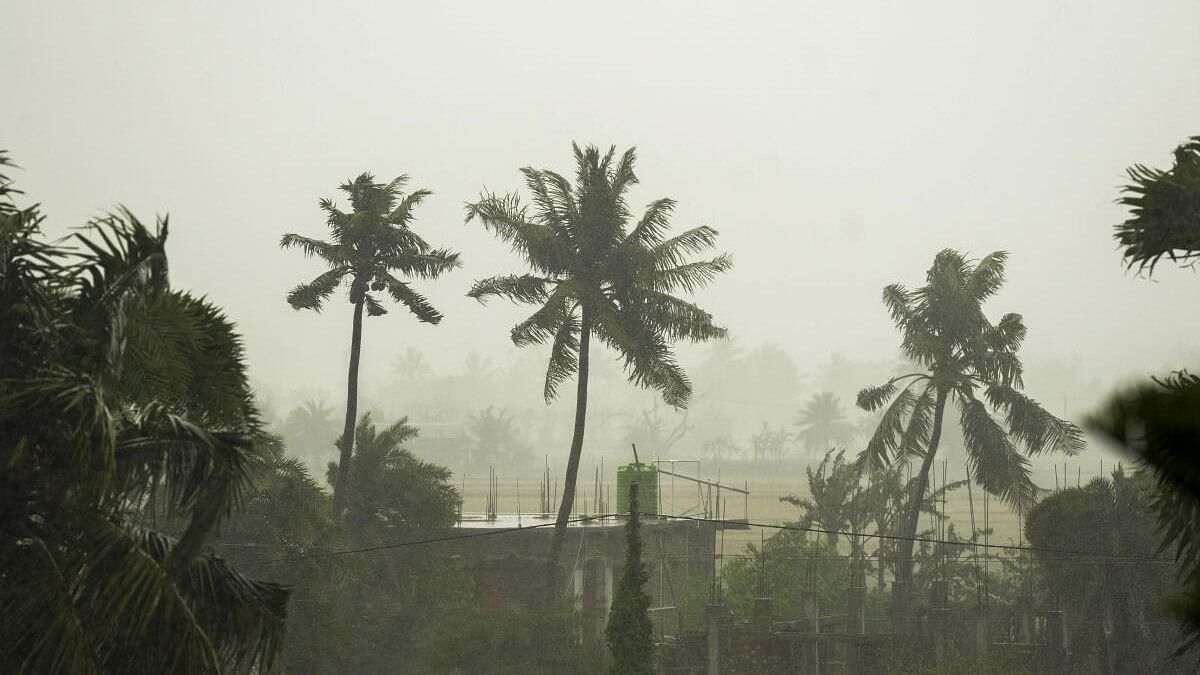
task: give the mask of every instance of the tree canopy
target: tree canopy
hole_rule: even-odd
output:
[[[249,580],[207,549],[209,539],[247,490],[252,470],[260,461],[254,438],[260,424],[246,379],[240,338],[218,307],[168,285],[165,218],[152,231],[125,209],[99,219],[70,239],[74,247],[42,241],[38,208],[17,208],[11,183],[0,174],[0,324],[0,506],[0,639],[6,646],[0,660],[6,672],[77,673],[120,672],[219,672],[271,667],[280,649],[288,591],[279,585]],[[178,538],[165,534],[139,515],[152,506],[181,518]]]

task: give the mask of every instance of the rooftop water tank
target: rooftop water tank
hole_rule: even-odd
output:
[[[638,486],[639,513],[643,515],[657,515],[658,499],[658,488],[657,471],[653,465],[636,463],[620,466],[617,470],[617,512],[623,514],[630,513],[629,484],[636,482]]]

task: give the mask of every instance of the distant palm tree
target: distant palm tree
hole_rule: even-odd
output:
[[[386,292],[392,300],[403,305],[420,321],[437,325],[443,316],[402,277],[431,279],[460,266],[459,254],[445,249],[434,249],[411,229],[414,208],[430,193],[423,189],[405,195],[402,189],[408,178],[401,176],[388,183],[377,183],[371,174],[365,173],[339,187],[349,195],[352,212],[346,213],[338,209],[330,199],[321,200],[320,207],[326,214],[332,241],[317,240],[290,233],[282,237],[281,248],[299,248],[307,257],[319,257],[330,269],[306,284],[300,284],[288,293],[287,299],[293,308],[320,311],[324,303],[344,281],[349,281],[349,300],[353,308],[346,411],[342,437],[346,442],[340,449],[338,484],[349,485],[355,421],[357,417],[358,379],[361,350],[363,309],[371,316],[385,315],[388,311],[372,292]],[[340,514],[345,505],[344,496],[335,488],[333,506],[335,514]]]
[[[334,425],[334,410],[321,401],[308,400],[290,411],[284,422],[284,428],[288,435],[294,436],[309,442],[322,436]],[[333,441],[331,437],[326,441]]]
[[[419,382],[431,376],[434,372],[423,352],[412,347],[407,347],[403,353],[397,355],[393,358],[392,367],[393,373],[406,382]]]
[[[577,374],[576,415],[564,486],[549,562],[551,575],[555,574],[574,497],[585,429],[590,339],[594,336],[623,356],[630,381],[659,391],[670,406],[684,407],[691,395],[691,383],[675,359],[671,344],[680,339],[703,341],[724,336],[725,329],[714,324],[710,314],[672,293],[692,293],[729,268],[732,260],[725,254],[708,260],[688,261],[690,255],[713,247],[718,233],[705,225],[668,238],[669,218],[676,202],[667,198],[654,201],[634,224],[624,195],[637,181],[633,148],[615,159],[615,147],[602,155],[597,148],[575,146],[576,185],[551,170],[522,169],[536,209],[531,214],[515,194],[504,196],[488,193],[467,207],[467,221],[478,220],[522,257],[531,272],[478,280],[467,295],[482,301],[495,295],[539,308],[510,332],[515,346],[553,343],[543,391],[547,403],[555,397],[562,382]]]
[[[823,392],[813,396],[798,412],[793,423],[800,429],[797,436],[808,453],[827,452],[835,447],[844,447],[855,439],[856,435],[854,425],[846,420],[846,416],[837,397],[830,392]]]
[[[467,427],[467,436],[471,443],[470,457],[469,462],[476,463],[481,461],[494,462],[498,461],[512,466],[528,459],[529,447],[522,437],[519,429],[515,423],[515,417],[506,409],[489,406],[476,414],[470,415]]]
[[[902,335],[902,353],[922,370],[894,377],[881,386],[864,389],[858,395],[858,405],[868,411],[877,411],[891,400],[859,462],[874,468],[922,459],[898,533],[911,539],[899,540],[895,595],[898,621],[905,622],[912,576],[912,551],[922,503],[941,437],[946,404],[952,399],[957,405],[972,477],[986,490],[1020,511],[1028,511],[1038,492],[1030,476],[1029,461],[1013,444],[1014,439],[1024,445],[1027,454],[1057,451],[1075,455],[1083,446],[1081,433],[1074,424],[1057,418],[1022,393],[1022,365],[1017,353],[1027,331],[1019,314],[1006,314],[994,325],[985,316],[981,304],[1002,286],[1007,253],[995,252],[973,265],[961,254],[949,248],[938,253],[927,275],[927,285],[913,291],[896,284],[885,287],[883,299]],[[988,406],[1004,415],[1004,426],[994,418]]]

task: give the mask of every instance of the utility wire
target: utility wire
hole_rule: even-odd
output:
[[[969,540],[951,540],[928,537],[910,537],[898,535],[854,533],[850,531],[793,525],[675,515],[666,517],[670,519],[722,525],[732,525],[840,536],[857,536],[867,540],[872,538],[883,539],[1020,552],[1038,553],[1056,557],[1108,561],[1174,563],[1175,559],[1159,556],[1124,556],[1099,554],[1088,552],[1010,544],[981,543]],[[248,565],[261,565],[296,562],[313,559],[376,552],[446,542],[517,533],[553,527],[558,523],[552,521],[523,527],[493,529],[417,540],[396,542],[352,549],[337,549],[286,557],[263,559],[241,563]],[[609,519],[623,514],[611,513],[567,519],[568,524]]]
[[[311,559],[367,553],[449,541],[464,540],[546,528],[556,526],[556,522],[552,521],[546,523],[514,528],[488,529],[476,532],[385,544],[351,549],[338,549],[286,557],[263,559],[241,563],[247,565],[257,565],[303,561]],[[591,521],[611,517],[615,514],[571,518],[566,521],[566,524]]]

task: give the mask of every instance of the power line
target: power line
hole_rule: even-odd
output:
[[[865,541],[873,538],[959,546],[966,547],[1052,554],[1068,557],[1091,557],[1096,559],[1119,560],[1174,562],[1174,559],[1157,556],[1112,556],[1081,551],[1025,546],[1010,544],[1006,545],[974,542],[969,540],[950,540],[925,537],[913,537],[876,533],[870,534],[841,530],[832,530],[814,527],[803,527],[795,525],[761,523],[748,521],[715,519],[689,516],[668,516],[677,519],[718,524],[732,524],[747,527],[757,527],[851,537],[862,537]]]
[[[1177,561],[1167,557],[1130,555],[1126,556],[1097,554],[1091,552],[1007,544],[982,543],[966,540],[951,540],[928,537],[912,537],[879,533],[869,534],[815,527],[677,515],[672,515],[670,519],[721,525],[733,525],[838,536],[883,539],[1007,551],[1037,553],[1061,559],[1070,559],[1120,562],[1173,563]],[[517,533],[554,527],[557,522],[548,522],[523,527],[491,529],[481,531],[349,549],[338,549],[286,557],[263,559],[242,563],[249,565],[262,565],[299,562],[306,560],[369,553],[446,542]],[[609,513],[568,519],[567,524],[610,519],[622,515]]]
[[[350,549],[338,549],[327,551],[280,558],[262,559],[241,564],[255,565],[302,561],[312,559],[374,552],[449,541],[461,540],[519,532],[556,526],[557,521],[533,525],[513,528],[490,529],[476,532],[417,540]],[[611,517],[617,514],[609,514],[574,518],[566,520],[566,524],[591,521]]]

